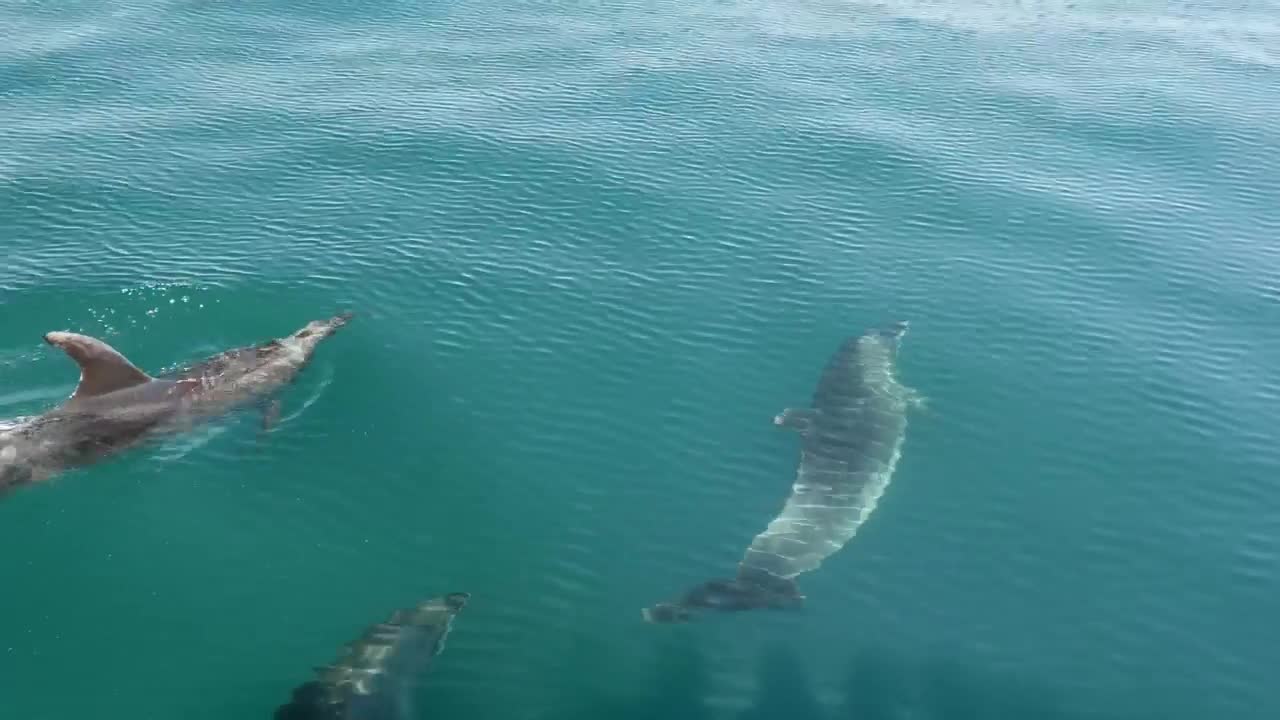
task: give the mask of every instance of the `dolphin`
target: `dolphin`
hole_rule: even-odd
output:
[[[352,313],[346,312],[327,319],[313,321],[290,335],[249,346],[228,350],[177,370],[154,377],[141,370],[117,350],[98,338],[60,330],[44,334],[44,341],[66,353],[81,368],[78,386],[65,402],[42,414],[0,422],[0,497],[20,487],[43,481],[62,471],[92,464],[158,435],[187,430],[197,423],[256,400],[266,401],[264,426],[269,428],[279,413],[278,401],[268,399],[269,394],[290,382],[310,360],[318,344],[352,319]]]
[[[871,515],[890,482],[904,442],[908,409],[925,404],[923,395],[897,381],[895,367],[898,351],[909,324],[903,320],[845,339],[824,367],[809,408],[787,408],[773,418],[776,426],[797,431],[802,439],[801,455],[791,494],[781,511],[748,546],[733,579],[712,579],[694,587],[675,601],[658,603],[641,611],[648,623],[689,622],[698,610],[733,611],[798,608],[805,602],[794,579],[800,574],[818,569],[823,560],[843,547]]]
[[[413,607],[394,611],[387,621],[367,627],[361,636],[344,647],[338,658],[328,665],[315,668],[316,678],[294,688],[289,702],[278,707],[273,716],[274,720],[414,720],[413,695],[434,658],[443,651],[455,617],[469,603],[470,593],[457,592],[430,598]]]

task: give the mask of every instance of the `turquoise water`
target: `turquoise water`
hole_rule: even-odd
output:
[[[359,313],[284,394],[281,425],[263,437],[253,411],[12,495],[0,501],[0,717],[28,720],[263,719],[362,627],[419,598],[462,589],[473,595],[421,694],[435,720],[1039,718],[1280,718],[1280,480],[1280,372],[1280,6],[1273,2],[703,2],[540,3],[11,1],[0,7],[0,417],[40,412],[72,391],[75,365],[39,340],[50,329],[98,334],[149,371],[285,333],[346,307]],[[797,463],[798,438],[771,425],[778,410],[807,401],[821,365],[844,336],[897,317],[913,323],[901,356],[901,379],[929,397],[929,411],[911,415],[903,458],[879,509],[847,547],[802,581],[806,611],[723,616],[686,626],[644,625],[639,609],[726,572],[785,500]]]

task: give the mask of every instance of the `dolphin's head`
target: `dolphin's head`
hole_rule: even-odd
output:
[[[851,351],[846,357],[850,367],[860,384],[881,386],[894,381],[894,369],[902,341],[909,328],[907,321],[898,321],[869,329],[860,336],[851,338],[846,348]]]
[[[870,330],[864,335],[864,353],[869,344],[876,348],[875,352],[882,353],[890,358],[895,356],[909,328],[909,323],[905,321],[895,321]]]
[[[447,595],[442,598],[442,603],[452,611],[456,613],[461,611],[470,601],[470,593],[464,592],[454,592]]]
[[[447,629],[455,616],[465,608],[470,599],[470,594],[465,592],[454,592],[441,597],[433,597],[422,602],[408,616],[413,624],[420,625],[438,625]]]
[[[909,322],[905,320],[898,320],[886,324],[877,330],[881,335],[895,340],[900,339],[906,334],[909,328]]]
[[[662,602],[641,610],[642,618],[648,623],[683,623],[692,620],[692,614],[689,609],[678,604]]]
[[[295,341],[303,348],[308,351],[315,347],[318,343],[328,337],[349,322],[354,314],[350,310],[323,320],[314,320],[290,335],[289,338]]]

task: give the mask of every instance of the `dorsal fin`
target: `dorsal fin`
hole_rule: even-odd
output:
[[[75,390],[68,400],[67,404],[153,381],[152,377],[135,366],[124,356],[105,342],[95,338],[71,332],[49,332],[43,337],[47,343],[61,349],[78,364],[81,370],[80,380]]]

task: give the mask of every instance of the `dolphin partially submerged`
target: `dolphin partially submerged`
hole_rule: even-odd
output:
[[[39,415],[0,422],[0,497],[16,488],[45,480],[59,472],[96,462],[161,433],[182,431],[201,421],[267,396],[291,381],[311,358],[318,344],[348,322],[353,313],[345,312],[328,319],[313,321],[291,334],[254,345],[228,350],[170,373],[152,377],[134,365],[124,355],[100,339],[71,332],[48,332],[43,340],[65,352],[81,369],[80,381],[71,396],[59,406]],[[264,424],[270,425],[280,410],[276,400],[265,407]]]
[[[443,651],[455,617],[469,601],[470,593],[456,592],[440,597],[430,598],[411,608],[396,610],[387,621],[366,628],[362,635],[343,648],[341,655],[329,665],[316,668],[316,678],[294,688],[290,702],[275,709],[274,720],[416,720],[412,705],[413,695],[433,659]]]
[[[845,545],[872,513],[891,480],[904,441],[908,408],[924,403],[921,394],[897,381],[895,367],[899,347],[907,329],[907,322],[899,322],[846,339],[825,365],[809,408],[788,408],[774,418],[775,425],[797,431],[802,437],[801,457],[791,494],[778,516],[749,545],[733,579],[713,579],[694,587],[676,601],[661,603],[642,610],[644,620],[657,623],[689,621],[697,610],[738,611],[765,608],[797,608],[805,601],[794,580],[799,574],[817,569],[824,559]]]

